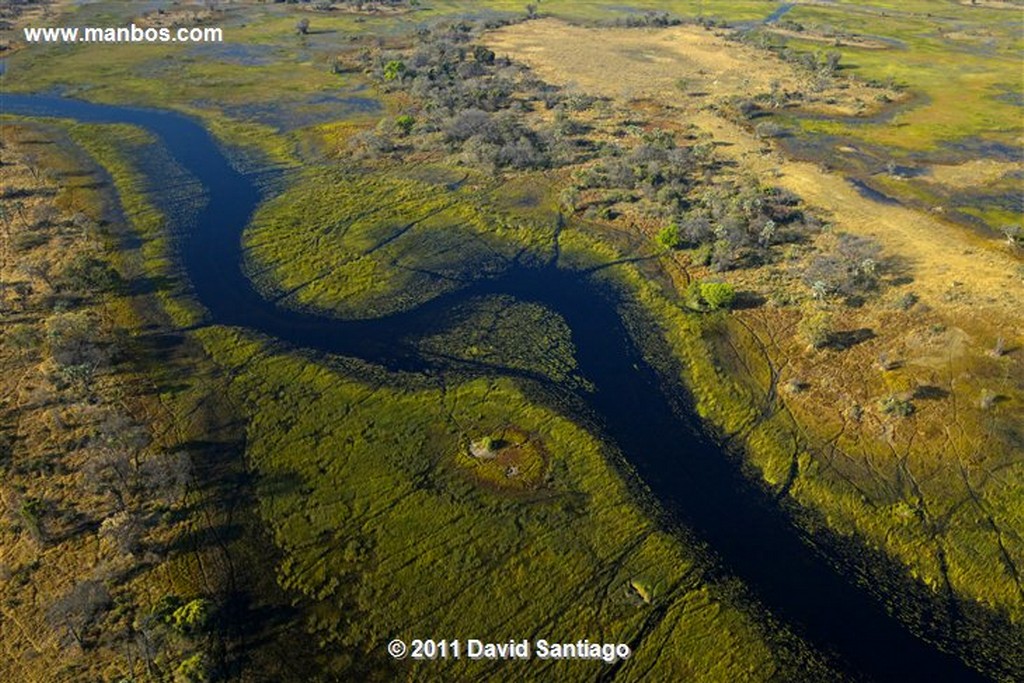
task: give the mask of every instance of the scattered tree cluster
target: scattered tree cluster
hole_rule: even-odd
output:
[[[465,161],[495,169],[540,169],[562,164],[576,157],[582,145],[573,137],[584,130],[571,121],[570,112],[594,101],[583,98],[568,98],[557,89],[537,80],[528,70],[473,42],[477,26],[466,21],[420,30],[414,48],[404,53],[363,52],[362,64],[385,90],[404,92],[411,96],[405,111],[395,117],[382,120],[375,130],[362,133],[355,140],[356,148],[369,157],[409,148],[438,149],[461,156]],[[552,124],[531,125],[525,114],[540,107],[557,110]]]
[[[833,247],[815,254],[802,270],[802,279],[816,299],[822,300],[835,297],[844,298],[851,303],[873,291],[877,290],[880,282],[879,276],[887,265],[881,258],[881,245],[873,239],[842,233],[836,235]]]
[[[312,5],[313,9],[320,11],[329,11],[338,7],[342,7],[351,11],[364,12],[374,12],[386,9],[391,9],[405,7],[415,7],[419,5],[419,0],[316,0],[312,3],[308,0],[273,0],[277,4],[297,4]]]
[[[603,159],[577,173],[574,191],[563,196],[564,203],[573,202],[566,208],[591,211],[595,217],[610,219],[617,217],[621,205],[632,204],[646,215],[665,221],[657,236],[658,243],[668,249],[697,248],[696,260],[718,271],[765,262],[773,245],[802,240],[818,223],[804,214],[795,195],[780,189],[763,187],[752,181],[742,182],[723,181],[716,185],[698,183],[708,155],[699,144],[688,147],[677,147],[670,132],[657,130],[640,134],[640,143],[629,151],[610,146],[602,150]]]
[[[599,190],[603,192],[591,193],[591,202],[578,208],[596,207],[601,218],[614,218],[616,214],[612,206],[622,202],[631,203],[643,200],[657,215],[668,216],[677,214],[687,206],[687,197],[693,185],[694,155],[690,148],[677,147],[673,135],[664,129],[639,133],[640,143],[628,151],[616,145],[607,145],[600,150],[602,158],[596,163],[580,170],[575,175],[575,188],[580,191]]]
[[[612,21],[611,25],[619,27],[634,28],[659,27],[668,27],[682,24],[682,19],[672,15],[668,12],[649,10],[641,13],[633,12],[623,17],[619,17]]]

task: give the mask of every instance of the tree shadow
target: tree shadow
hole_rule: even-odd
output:
[[[125,281],[121,288],[126,293],[138,296],[150,295],[159,292],[168,290],[174,281],[166,276],[144,276]]]
[[[163,555],[174,555],[181,552],[196,552],[208,548],[227,545],[242,538],[246,531],[242,524],[234,523],[226,523],[218,525],[200,528],[179,535],[167,542],[158,546],[158,551]]]
[[[827,347],[838,351],[846,350],[875,337],[875,333],[870,328],[858,328],[860,329],[834,332],[830,335]]]
[[[756,292],[748,290],[736,292],[736,296],[731,308],[735,310],[745,310],[759,308],[765,304],[766,298]]]
[[[915,399],[928,400],[941,400],[946,398],[950,395],[949,391],[940,387],[932,385],[923,385],[917,387],[914,392],[913,397]]]

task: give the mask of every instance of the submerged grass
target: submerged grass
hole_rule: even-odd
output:
[[[196,305],[183,295],[184,289],[176,274],[176,267],[172,260],[173,246],[164,215],[152,202],[139,170],[136,165],[138,159],[144,158],[155,143],[151,136],[139,128],[122,124],[99,125],[71,123],[66,127],[70,137],[109,173],[114,184],[121,210],[142,239],[141,256],[149,280],[157,285],[154,289],[161,304],[175,325],[182,327],[192,326],[202,318]]]

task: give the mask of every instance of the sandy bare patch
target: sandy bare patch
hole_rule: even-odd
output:
[[[1008,173],[1023,169],[1024,165],[1019,163],[982,159],[977,159],[954,165],[937,165],[930,167],[928,175],[924,179],[953,188],[960,189],[980,187],[1000,179]]]
[[[846,88],[829,87],[819,92],[810,92],[808,75],[768,52],[728,40],[722,35],[696,26],[680,26],[662,29],[589,28],[570,25],[556,20],[540,20],[510,26],[488,35],[487,41],[498,53],[512,55],[527,63],[543,78],[557,83],[575,85],[585,91],[625,100],[648,98],[663,102],[699,106],[724,101],[736,96],[749,98],[777,90],[804,93],[805,107],[825,113],[851,114],[868,109],[875,103],[880,90],[845,82]]]

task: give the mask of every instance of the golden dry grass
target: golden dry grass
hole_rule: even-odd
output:
[[[528,64],[545,80],[618,99],[653,99],[662,103],[694,109],[726,101],[735,96],[750,98],[760,93],[769,93],[774,85],[783,90],[806,90],[806,76],[791,65],[764,51],[726,40],[722,34],[690,25],[661,29],[591,28],[571,25],[557,20],[541,20],[509,26],[487,35],[486,41],[498,54],[507,54]],[[819,93],[806,93],[808,107],[823,113],[847,114],[871,106],[881,91],[856,84],[841,89],[830,86]]]
[[[1024,164],[986,159],[975,159],[956,164],[937,164],[930,167],[923,179],[953,188],[962,189],[981,187],[1001,179],[1010,173],[1024,168]]]
[[[661,30],[597,29],[573,26],[550,19],[509,26],[487,37],[493,49],[527,63],[545,80],[626,101],[644,98],[686,112],[676,120],[681,124],[691,123],[712,136],[722,155],[761,178],[797,193],[815,212],[828,217],[837,230],[873,237],[881,241],[888,254],[907,260],[916,293],[929,304],[955,313],[986,314],[1013,327],[1012,337],[1023,338],[1024,287],[1017,272],[1021,260],[1003,245],[932,215],[900,206],[883,204],[863,196],[842,175],[824,170],[819,164],[791,160],[778,153],[766,153],[765,143],[753,133],[717,114],[706,105],[738,95],[746,97],[769,90],[774,80],[794,89],[802,85],[800,77],[789,65],[767,53],[728,41],[703,29],[687,26]],[[867,97],[867,90],[855,84],[842,92],[839,111]],[[956,301],[947,301],[947,293],[955,280],[965,282]],[[692,97],[675,85],[681,78],[690,84],[686,90],[709,93],[705,96]],[[824,91],[821,98],[836,98],[836,92]],[[955,174],[940,170],[940,178],[952,178]]]

